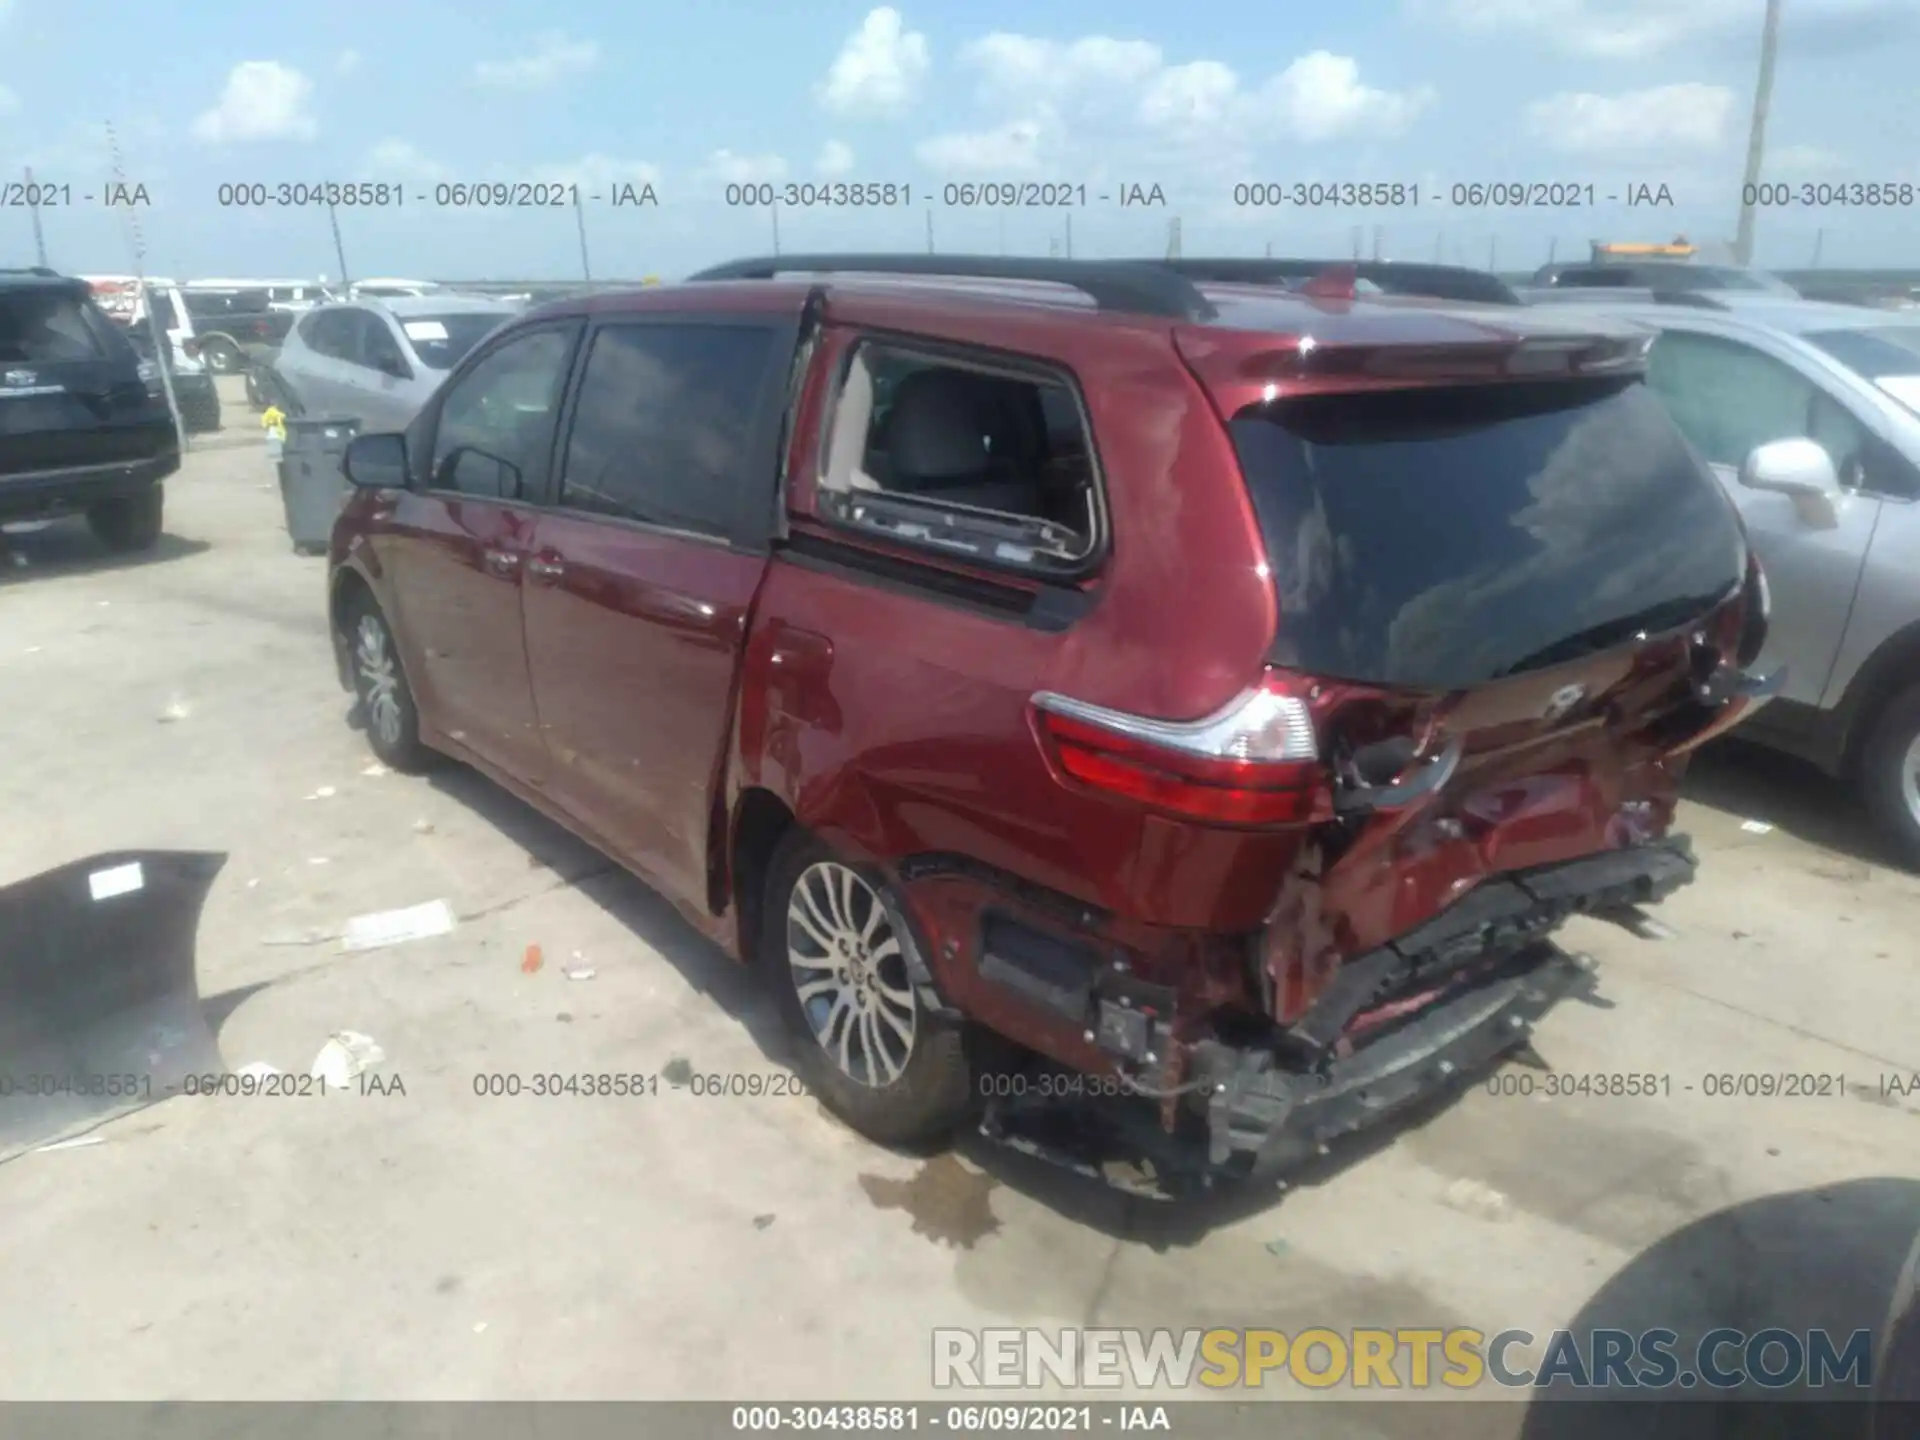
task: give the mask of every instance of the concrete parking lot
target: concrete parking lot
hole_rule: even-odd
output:
[[[1560,1072],[1670,1076],[1666,1097],[1503,1098],[1482,1087],[1260,1204],[1178,1211],[1120,1198],[966,1140],[952,1155],[900,1156],[866,1145],[805,1099],[713,1097],[667,1086],[647,1098],[480,1098],[475,1075],[547,1071],[774,1075],[784,1069],[770,1005],[647,889],[472,773],[376,774],[333,675],[322,613],[324,562],[292,553],[252,416],[229,403],[227,436],[197,446],[169,491],[168,535],[151,557],[110,559],[76,521],[14,537],[22,563],[0,571],[0,681],[8,727],[0,768],[0,884],[96,853],[153,846],[225,853],[199,936],[200,990],[220,1007],[224,1059],[303,1071],[334,1030],[374,1036],[404,1094],[171,1100],[107,1124],[92,1147],[24,1154],[0,1165],[0,1387],[5,1398],[932,1398],[929,1331],[935,1326],[1525,1326],[1857,1328],[1876,1324],[1920,1216],[1920,944],[1920,879],[1887,868],[1841,792],[1797,768],[1734,748],[1703,758],[1684,817],[1703,854],[1702,878],[1659,911],[1675,934],[1657,942],[1583,923],[1570,941],[1600,959],[1602,1004],[1565,1005],[1541,1027],[1538,1052]],[[460,918],[451,935],[346,954],[337,940],[348,917],[444,898]],[[1823,1098],[1709,1097],[1704,1076],[1843,1075]]]

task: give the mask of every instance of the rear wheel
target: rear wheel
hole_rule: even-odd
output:
[[[347,635],[357,707],[375,756],[392,769],[405,773],[417,773],[431,764],[432,754],[419,738],[417,709],[391,632],[379,608],[369,597],[361,596],[349,604],[346,617]]]
[[[795,1042],[797,1067],[826,1106],[858,1132],[882,1144],[913,1144],[945,1136],[964,1118],[972,1104],[972,1073],[961,1027],[934,1014],[923,997],[925,972],[911,931],[882,882],[841,859],[815,837],[797,829],[783,842],[770,867],[759,949],[784,1022]]]
[[[86,509],[86,519],[95,536],[109,549],[121,553],[139,552],[153,548],[162,532],[163,500],[162,486],[156,483],[137,493],[101,501]]]
[[[1858,780],[1863,800],[1907,867],[1920,870],[1920,685],[1895,695],[1877,718],[1862,751]]]

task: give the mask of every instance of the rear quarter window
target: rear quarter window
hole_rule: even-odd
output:
[[[1232,421],[1232,435],[1266,540],[1282,614],[1275,661],[1323,677],[1421,689],[1464,689],[1697,618],[1743,580],[1746,548],[1731,504],[1642,381],[1614,379],[1314,397],[1252,407]]]

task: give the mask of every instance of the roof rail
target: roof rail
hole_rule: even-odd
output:
[[[42,277],[55,278],[62,278],[60,272],[50,267],[37,265],[20,267],[0,267],[0,274],[28,274]]]
[[[1212,320],[1218,312],[1192,281],[1160,262],[1043,259],[966,255],[870,254],[785,254],[740,260],[709,268],[687,278],[695,282],[747,279],[771,279],[777,276],[838,273],[916,276],[941,279],[981,279],[1048,283],[1071,288],[1089,297],[1102,310],[1194,321]]]
[[[1417,262],[1284,258],[1236,258],[1174,258],[1157,263],[1192,280],[1227,283],[1270,284],[1312,280],[1336,269],[1394,294],[1508,305],[1523,303],[1512,289],[1495,274],[1467,267]]]

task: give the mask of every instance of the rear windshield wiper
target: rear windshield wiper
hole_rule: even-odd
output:
[[[1733,592],[1735,586],[1711,594],[1675,598],[1630,614],[1602,622],[1577,631],[1496,670],[1491,678],[1500,679],[1593,654],[1631,637],[1674,627],[1705,613]]]

